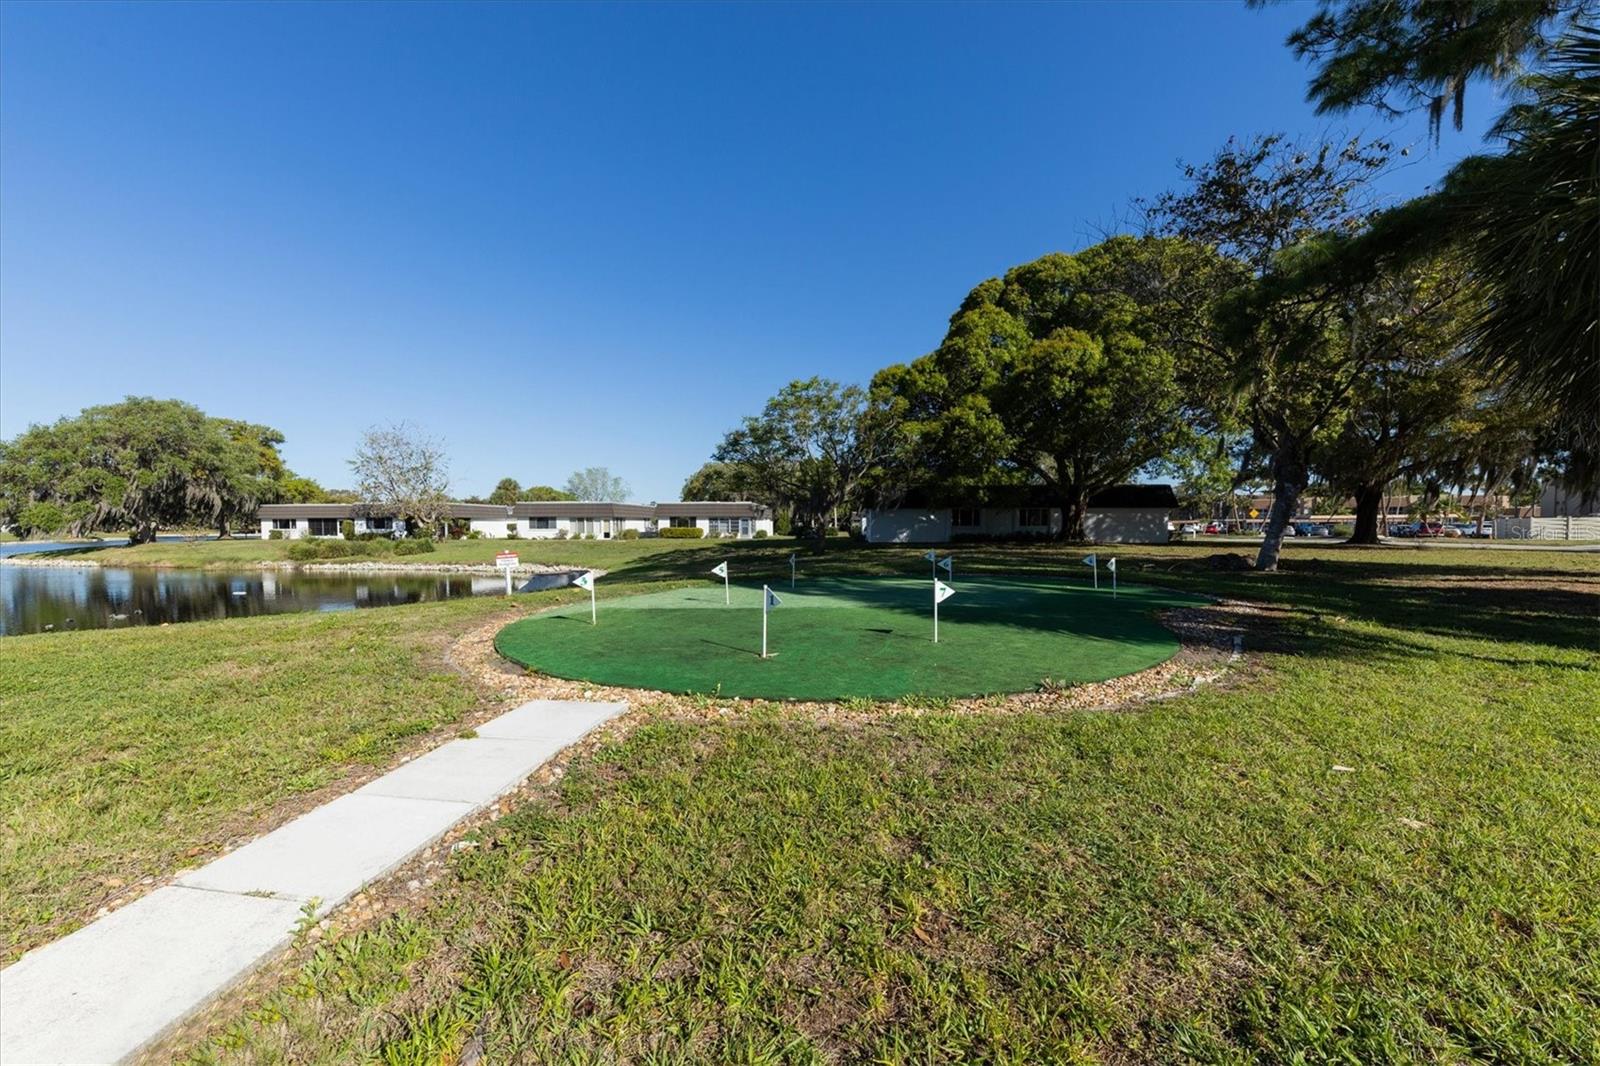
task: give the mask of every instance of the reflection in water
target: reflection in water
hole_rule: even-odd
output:
[[[117,627],[303,611],[332,611],[430,601],[504,592],[504,578],[477,575],[350,574],[307,574],[291,571],[257,570],[239,572],[170,569],[52,568],[0,565],[0,634],[24,634],[55,630]],[[558,587],[570,583],[571,575],[561,574],[539,587]]]

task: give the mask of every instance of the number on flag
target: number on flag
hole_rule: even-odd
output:
[[[937,552],[934,550],[930,550],[924,554],[923,559],[931,563],[937,561]]]
[[[573,584],[580,589],[589,590],[593,589],[594,584],[592,571],[585,571],[573,580]]]
[[[728,563],[725,561],[720,563],[710,571],[713,575],[724,578],[728,578]]]
[[[940,603],[947,599],[954,594],[955,590],[941,581],[935,582],[935,602]]]
[[[1097,556],[1094,554],[1090,554],[1082,560],[1083,565],[1093,567],[1097,566]]]
[[[938,566],[943,569],[948,573],[953,573],[953,557],[946,557],[938,561]]]
[[[771,608],[781,605],[782,602],[776,593],[769,588],[766,588],[766,607]]]

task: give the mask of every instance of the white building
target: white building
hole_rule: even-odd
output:
[[[1061,534],[1062,513],[1038,487],[998,487],[974,493],[971,504],[953,500],[946,494],[910,493],[898,507],[873,509],[865,513],[862,532],[869,543],[944,543],[960,540],[1050,539]],[[1168,543],[1168,520],[1178,504],[1171,485],[1117,485],[1090,496],[1084,526],[1088,538],[1099,543]]]
[[[758,532],[773,533],[772,514],[762,505],[746,502],[677,502],[654,505],[569,501],[529,501],[510,505],[467,503],[449,504],[450,524],[485,538],[561,539],[570,538],[614,539],[629,531],[648,537],[664,526],[695,526],[707,537],[751,538]],[[360,504],[306,503],[261,505],[258,514],[262,538],[343,538],[348,522],[351,534],[403,535],[407,527],[398,517],[379,515],[374,507]]]

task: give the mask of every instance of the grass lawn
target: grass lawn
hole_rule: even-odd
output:
[[[191,863],[233,836],[254,834],[275,803],[336,784],[367,767],[386,764],[402,747],[476,707],[477,693],[440,659],[441,640],[472,622],[515,611],[498,598],[325,614],[303,614],[178,625],[7,637],[0,644],[0,892],[0,960],[66,931],[118,889]]]
[[[324,940],[282,984],[259,993],[192,1053],[199,1062],[452,1062],[471,1044],[486,1062],[1443,1061],[1586,1062],[1600,1061],[1600,559],[1591,556],[1321,549],[1292,550],[1280,575],[1214,573],[1181,549],[1125,551],[1131,577],[1268,604],[1277,610],[1247,616],[1249,659],[1231,683],[1126,711],[955,716],[926,712],[819,717],[773,704],[693,721],[664,714],[574,767],[553,791],[487,828],[427,898],[369,929]],[[963,567],[1060,572],[1074,560],[1066,550],[964,551]],[[873,551],[816,562],[815,569],[892,567],[911,557]]]
[[[496,639],[500,654],[547,674],[611,685],[745,698],[823,700],[855,698],[956,697],[1036,690],[1044,678],[1058,684],[1077,684],[1132,673],[1164,661],[1178,650],[1178,640],[1155,619],[1160,608],[1204,602],[1155,587],[1125,585],[1119,596],[1056,580],[962,576],[957,594],[942,604],[941,642],[932,644],[931,584],[928,578],[809,578],[791,590],[785,582],[780,588],[781,605],[769,612],[769,657],[761,659],[762,587],[739,583],[728,592],[716,582],[610,601],[595,625],[587,602],[510,624]]]

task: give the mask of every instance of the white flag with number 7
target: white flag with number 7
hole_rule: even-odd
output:
[[[935,582],[935,599],[936,603],[941,603],[954,594],[955,590],[941,581]]]

